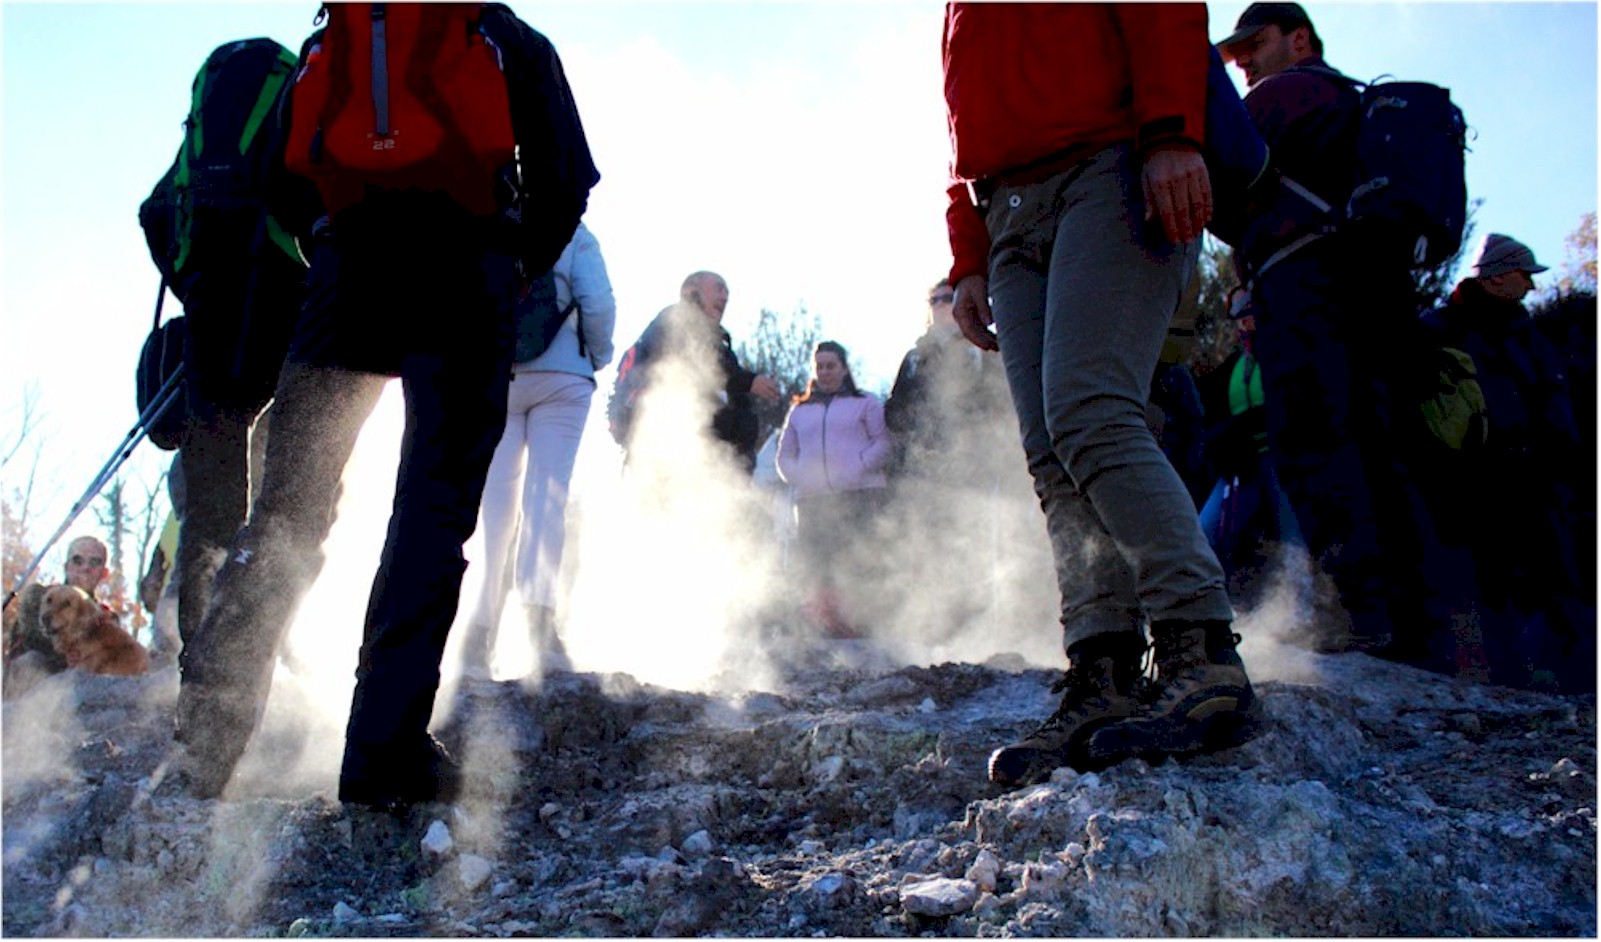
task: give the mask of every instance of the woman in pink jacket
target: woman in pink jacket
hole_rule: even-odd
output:
[[[829,636],[853,638],[859,635],[845,614],[839,598],[843,572],[862,569],[852,559],[850,536],[870,532],[886,489],[885,470],[892,456],[892,440],[886,428],[882,402],[858,389],[850,371],[846,349],[834,341],[819,342],[814,355],[814,376],[805,394],[797,398],[786,420],[777,456],[779,475],[793,487],[796,500],[801,573],[813,592],[807,613]]]

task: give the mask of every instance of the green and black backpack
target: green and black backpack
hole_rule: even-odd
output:
[[[225,252],[234,258],[253,247],[262,235],[292,259],[300,256],[292,238],[264,210],[260,182],[267,136],[261,133],[296,65],[296,55],[273,39],[255,38],[227,43],[213,50],[194,78],[190,111],[184,123],[184,137],[174,161],[139,210],[140,220],[154,262],[181,299],[185,277],[206,253]]]
[[[182,386],[191,379],[181,375],[188,330],[183,315],[162,320],[160,299],[168,289],[185,302],[196,273],[208,268],[236,272],[262,260],[262,253],[282,253],[292,267],[303,264],[295,241],[266,210],[262,183],[274,110],[298,60],[290,50],[266,37],[224,43],[210,53],[193,80],[190,106],[177,156],[139,209],[139,219],[152,259],[162,276],[155,317],[136,372],[136,405],[151,441],[162,449],[180,448],[188,418]],[[241,323],[236,330],[241,345],[247,332]]]

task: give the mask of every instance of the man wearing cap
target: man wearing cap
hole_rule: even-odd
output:
[[[970,343],[1001,354],[1031,476],[1045,516],[1057,573],[1063,643],[1070,669],[1056,686],[1061,705],[1037,730],[991,755],[988,777],[1005,788],[1038,782],[1063,765],[1084,772],[1136,754],[1213,751],[1247,736],[1255,699],[1238,652],[1223,572],[1200,529],[1193,502],[1145,423],[1145,406],[1166,330],[1197,260],[1200,233],[1212,215],[1212,184],[1201,154],[1209,55],[1202,4],[948,4],[943,39],[944,88],[953,154],[947,220],[953,257],[954,319]],[[1151,697],[1135,696],[1149,622],[1158,682]]]
[[[1309,550],[1338,590],[1338,608],[1316,628],[1315,645],[1328,650],[1391,650],[1417,640],[1396,634],[1397,627],[1443,622],[1472,605],[1461,597],[1471,586],[1441,554],[1433,527],[1393,445],[1394,391],[1409,373],[1408,350],[1415,349],[1405,328],[1387,327],[1384,337],[1375,337],[1372,325],[1414,325],[1416,311],[1410,271],[1404,262],[1388,263],[1346,232],[1328,232],[1326,214],[1284,184],[1254,204],[1235,255],[1244,279],[1249,280],[1257,324],[1255,345],[1265,387],[1269,442]],[[1246,8],[1218,51],[1241,68],[1251,87],[1244,104],[1271,150],[1275,170],[1330,203],[1343,203],[1353,165],[1359,94],[1322,59],[1323,44],[1303,7],[1295,3],[1255,3]]]
[[[1444,345],[1462,350],[1473,358],[1485,399],[1489,430],[1483,450],[1459,457],[1447,484],[1473,522],[1470,536],[1485,604],[1483,627],[1493,680],[1520,686],[1530,686],[1529,664],[1549,670],[1572,657],[1568,644],[1595,631],[1593,601],[1584,604],[1572,522],[1572,469],[1581,466],[1580,441],[1562,352],[1539,331],[1521,302],[1533,288],[1533,276],[1547,270],[1526,245],[1504,234],[1491,233],[1484,239],[1468,277],[1457,285],[1446,304],[1422,315],[1421,320]],[[1593,691],[1593,655],[1586,660]]]

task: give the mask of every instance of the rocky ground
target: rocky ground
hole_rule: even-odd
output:
[[[290,763],[253,762],[222,802],[151,794],[169,736],[174,670],[129,680],[62,674],[4,703],[4,934],[10,936],[1288,936],[1596,936],[1596,701],[1473,685],[1362,656],[1297,654],[1258,685],[1268,719],[1262,735],[1241,749],[1184,763],[1131,761],[1094,775],[1061,771],[1048,783],[1008,793],[986,785],[983,764],[993,746],[1026,731],[1050,710],[1053,673],[1014,659],[875,669],[845,662],[793,670],[767,690],[717,694],[664,690],[619,674],[558,674],[538,688],[511,682],[468,683],[448,692],[454,708],[443,733],[472,773],[464,800],[396,818],[344,807],[333,800],[329,766],[308,781]],[[293,724],[278,694],[261,742],[286,747],[338,738]],[[1272,653],[1246,649],[1248,665]]]

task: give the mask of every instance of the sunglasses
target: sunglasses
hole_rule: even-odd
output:
[[[954,303],[954,293],[941,293],[930,296],[929,301],[929,305],[942,304]]]
[[[104,557],[86,557],[79,555],[72,555],[68,561],[73,565],[80,566],[102,567],[105,563]]]

